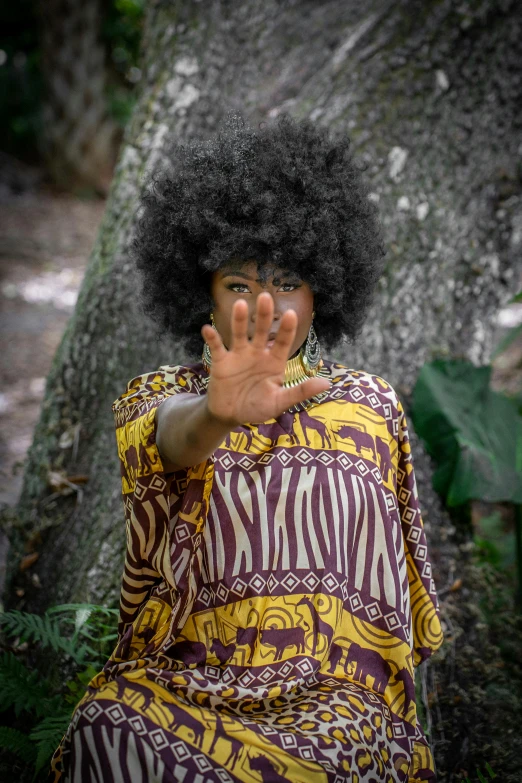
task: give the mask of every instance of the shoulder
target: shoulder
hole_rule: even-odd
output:
[[[114,401],[112,408],[114,412],[136,405],[147,407],[147,403],[154,401],[158,403],[168,396],[179,393],[203,394],[207,391],[203,380],[206,374],[202,363],[191,365],[163,365],[154,371],[144,373],[135,377],[128,382],[125,391]]]
[[[344,397],[351,402],[365,402],[374,408],[378,402],[381,406],[385,404],[392,405],[395,410],[401,405],[397,394],[391,383],[379,375],[360,369],[355,369],[333,361],[324,361],[325,368],[329,373],[329,377],[332,383],[332,389],[328,398],[339,399]]]
[[[363,419],[366,423],[373,422],[381,422],[385,425],[391,437],[397,439],[400,430],[404,427],[404,410],[400,400],[392,384],[380,375],[361,369],[354,369],[340,363],[331,361],[325,361],[325,366],[328,370],[332,386],[326,398],[323,403],[331,402],[356,406],[357,410],[347,408],[345,412],[338,411],[337,415],[342,417],[346,414],[351,421],[354,416]]]

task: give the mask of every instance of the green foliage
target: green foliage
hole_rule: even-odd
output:
[[[5,634],[10,637],[18,636],[23,641],[39,643],[42,648],[50,648],[57,653],[63,653],[79,666],[94,665],[102,665],[112,648],[111,644],[117,637],[112,625],[107,625],[107,619],[118,615],[116,610],[89,604],[67,604],[52,607],[43,616],[16,611],[7,612],[0,616],[0,626]]]
[[[29,736],[18,730],[4,726],[0,726],[0,748],[7,750],[15,754],[32,760],[35,756],[35,746],[30,740]]]
[[[0,55],[2,64],[0,66],[0,114],[2,118],[0,125],[0,148],[21,155],[28,146],[34,148],[40,125],[39,111],[38,107],[41,100],[42,88],[36,7],[32,0],[20,0],[16,3],[4,3],[0,5]]]
[[[511,565],[514,551],[518,578],[518,604],[522,610],[522,412],[518,401],[490,389],[491,366],[477,367],[464,360],[439,360],[423,366],[414,389],[412,404],[412,420],[416,430],[437,464],[433,477],[433,486],[444,498],[447,506],[462,511],[472,499],[490,502],[509,502],[515,505],[515,535],[504,535],[496,518],[482,519],[480,534],[475,537],[483,561],[503,569]],[[514,298],[518,301],[522,294]]]
[[[121,128],[124,128],[132,113],[136,100],[135,92],[126,87],[111,84],[107,89],[106,94],[108,105],[109,113]]]
[[[434,487],[444,498],[449,507],[461,505],[472,499],[480,499],[489,502],[509,501],[522,504],[522,419],[515,401],[490,389],[491,366],[475,367],[472,363],[462,360],[438,360],[423,366],[413,392],[412,418],[416,431],[423,440],[438,466],[433,477]]]
[[[50,647],[56,652],[64,652],[77,662],[81,662],[84,658],[87,651],[84,645],[77,649],[74,644],[74,640],[61,636],[59,623],[52,621],[47,615],[41,616],[14,611],[4,615],[1,620],[4,632],[9,636],[20,636],[23,641],[34,642],[39,642],[42,647]]]
[[[477,561],[490,563],[496,569],[505,572],[512,570],[515,564],[515,536],[513,531],[506,530],[499,511],[491,515],[479,519],[478,526],[478,532],[474,537],[474,541],[478,548],[477,555]]]
[[[40,29],[36,4],[31,0],[18,0],[18,3],[3,3],[0,7],[0,117],[0,148],[23,159],[35,162],[38,158],[38,140],[41,130],[41,105],[44,89],[41,64]],[[140,47],[144,13],[144,0],[111,0],[103,5],[103,17],[100,34],[107,53],[107,83],[106,98],[108,111],[120,125],[125,125],[135,101],[135,86],[142,76],[139,67]]]
[[[140,57],[140,48],[144,11],[144,0],[114,0],[106,6],[105,18],[102,31],[113,73],[106,90],[106,94],[108,109],[111,115],[121,127],[125,126],[132,112],[136,99],[134,86],[141,80]]]
[[[59,744],[67,729],[71,718],[72,710],[69,708],[68,710],[56,715],[50,715],[42,720],[33,731],[29,735],[30,740],[36,744],[35,774],[45,767],[47,767],[54,752]]]
[[[99,670],[111,652],[117,637],[115,630],[117,610],[90,604],[67,604],[50,608],[43,616],[13,610],[0,615],[0,626],[5,637],[17,639],[16,648],[0,654],[0,713],[11,713],[17,726],[0,726],[0,749],[12,753],[33,766],[35,780],[42,774],[67,729],[75,706],[84,694],[91,679]],[[32,646],[31,653],[37,656],[44,650],[51,650],[55,655],[55,665],[75,666],[73,676],[65,684],[55,683],[41,671],[43,663],[29,668],[16,651],[25,643]]]
[[[43,679],[38,671],[31,671],[11,652],[5,652],[0,657],[0,711],[5,711],[13,706],[17,717],[22,711],[33,712],[38,716],[45,715],[50,708],[56,707],[56,699],[49,704],[50,685],[48,679]]]

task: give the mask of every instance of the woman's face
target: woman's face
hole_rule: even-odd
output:
[[[289,356],[294,356],[306,339],[312,321],[313,307],[313,293],[309,285],[294,274],[285,270],[264,265],[258,268],[256,262],[250,261],[239,267],[224,267],[213,273],[211,285],[211,296],[214,304],[213,309],[215,324],[225,346],[229,349],[231,341],[231,315],[234,302],[241,298],[247,302],[249,311],[248,338],[252,339],[255,330],[256,302],[258,295],[266,290],[271,294],[274,304],[273,322],[267,347],[271,349],[283,313],[291,308],[296,312],[298,320],[297,330]]]

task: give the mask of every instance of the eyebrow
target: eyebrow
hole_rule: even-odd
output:
[[[236,272],[230,271],[226,272],[222,275],[222,279],[229,277],[238,277],[246,280],[253,281],[254,278],[246,273],[238,271]],[[272,277],[276,279],[281,278],[286,278],[293,277],[296,279],[298,279],[297,275],[290,271],[286,271]],[[260,284],[266,282],[261,279],[255,279],[256,283]]]
[[[226,272],[222,275],[222,279],[232,276],[252,281],[254,278],[247,274],[239,271],[235,272],[233,271],[229,271],[231,272]]]

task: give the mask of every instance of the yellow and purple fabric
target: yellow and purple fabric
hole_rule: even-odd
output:
[[[416,713],[414,667],[438,649],[443,641],[438,600],[421,517],[405,413],[393,388],[381,377],[326,361],[332,384],[327,397],[304,412],[286,413],[265,423],[236,427],[204,464],[166,474],[155,441],[155,410],[167,396],[178,394],[206,394],[204,366],[167,366],[134,379],[113,406],[121,467],[127,538],[118,645],[103,671],[93,679],[53,760],[54,781],[232,782],[355,783],[434,781],[434,760]]]

